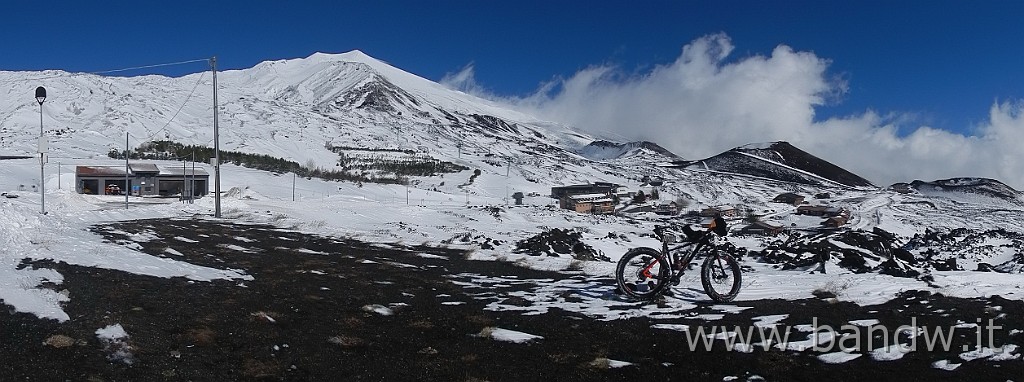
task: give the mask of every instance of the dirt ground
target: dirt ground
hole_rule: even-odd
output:
[[[385,247],[334,238],[314,236],[260,225],[241,225],[205,219],[187,220],[144,220],[97,226],[93,230],[112,242],[124,242],[131,233],[150,232],[159,238],[140,243],[146,253],[208,266],[243,270],[255,280],[196,282],[181,278],[166,279],[50,262],[23,263],[25,267],[54,268],[64,276],[64,283],[50,287],[68,292],[71,301],[63,308],[72,318],[64,324],[13,311],[0,317],[0,380],[148,381],[313,380],[524,381],[556,378],[563,380],[929,380],[1020,380],[1024,374],[1024,360],[962,362],[954,372],[933,368],[936,358],[956,359],[962,346],[975,346],[973,330],[959,330],[952,353],[914,352],[896,361],[875,361],[866,356],[841,364],[827,364],[816,358],[819,353],[757,349],[749,353],[724,350],[720,340],[713,351],[689,351],[682,332],[651,328],[659,319],[641,318],[602,321],[557,309],[538,315],[485,309],[489,302],[520,303],[511,293],[529,291],[530,283],[515,284],[484,296],[454,282],[462,273],[512,277],[540,282],[583,276],[525,269],[506,262],[470,261],[459,251],[421,247]],[[796,301],[769,300],[737,303],[750,308],[706,325],[750,325],[756,316],[787,313],[783,324],[807,323],[812,317],[837,327],[849,320],[870,317],[894,326],[909,322],[910,317],[924,317],[923,325],[947,325],[995,316],[1005,329],[994,334],[994,343],[1024,345],[1024,335],[1010,330],[1024,328],[1024,303],[999,298],[967,300],[912,291],[883,305],[866,307],[820,299]],[[522,343],[499,342],[480,334],[496,327],[542,336],[541,340]],[[96,329],[119,323],[129,335],[127,342],[113,346],[98,339]],[[608,359],[628,361],[633,364],[610,369]],[[164,250],[170,246],[182,257]],[[636,309],[624,302],[621,309]]]

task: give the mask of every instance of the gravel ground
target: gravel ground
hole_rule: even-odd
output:
[[[132,233],[151,232],[158,238],[139,244],[146,253],[213,267],[241,269],[255,278],[251,281],[195,282],[180,278],[166,279],[50,262],[30,262],[22,266],[53,268],[65,276],[64,284],[50,286],[71,296],[65,308],[71,319],[63,324],[21,313],[0,314],[0,380],[210,380],[372,380],[515,381],[557,378],[568,380],[988,380],[1024,380],[1024,363],[1017,349],[1006,354],[1007,360],[978,359],[968,361],[960,354],[977,346],[975,320],[992,318],[1003,327],[992,334],[994,345],[1024,345],[1024,315],[1024,303],[1018,300],[950,298],[912,290],[883,305],[863,307],[826,298],[795,301],[770,300],[738,303],[743,310],[706,323],[645,317],[604,322],[556,308],[537,315],[485,309],[489,303],[528,305],[532,302],[514,296],[544,283],[583,276],[525,269],[506,262],[468,261],[460,251],[421,247],[385,247],[334,238],[314,236],[260,225],[240,225],[200,219],[196,220],[144,220],[98,226],[93,229],[112,242],[124,242]],[[947,326],[959,323],[951,352],[912,352],[897,360],[876,362],[866,348],[860,357],[838,365],[821,361],[821,352],[756,348],[749,353],[726,350],[722,340],[710,351],[689,349],[684,331],[652,328],[652,325],[685,324],[690,330],[715,325],[750,327],[757,316],[788,314],[779,324],[787,326],[810,323],[813,318],[837,328],[851,320],[875,319],[887,328],[907,324],[916,316],[920,325]],[[524,281],[485,294],[452,281],[467,273],[497,277],[513,276]],[[128,337],[112,340],[100,340],[95,331],[119,324]],[[518,343],[498,340],[518,332],[542,337]],[[692,314],[713,312],[713,306],[699,306]],[[943,361],[959,365],[954,371],[942,370]],[[793,339],[804,339],[808,335],[792,328]],[[634,305],[623,302],[621,309],[635,309]]]

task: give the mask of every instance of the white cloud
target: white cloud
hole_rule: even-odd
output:
[[[446,73],[439,83],[451,89],[457,90],[487,98],[493,98],[475,79],[475,63],[471,62],[457,72],[451,73]]]
[[[966,135],[926,126],[914,127],[909,134],[898,134],[898,124],[906,124],[904,115],[880,115],[871,109],[857,115],[821,121],[815,120],[815,109],[846,90],[846,83],[832,79],[827,72],[830,62],[809,52],[798,52],[785,45],[777,46],[768,57],[759,55],[729,60],[734,47],[727,35],[717,34],[700,38],[685,46],[677,60],[638,75],[626,75],[614,66],[594,66],[580,71],[571,77],[546,84],[532,96],[510,101],[545,118],[622,140],[648,140],[656,142],[686,158],[703,158],[746,143],[784,140],[884,186],[897,181],[926,180],[965,176],[992,177],[1018,188],[1024,187],[1024,163],[1019,160],[1024,152],[1019,143],[1024,141],[1024,108],[1021,103],[996,103],[989,112],[989,121]],[[472,78],[471,64],[456,75],[446,76],[448,82],[468,85],[459,88],[472,92],[479,87]]]

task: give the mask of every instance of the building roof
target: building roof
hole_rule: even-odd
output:
[[[193,174],[193,169],[189,166],[183,169],[182,167],[162,166],[161,165],[159,175],[164,176],[209,176],[209,173],[203,168],[197,165]]]
[[[728,205],[718,205],[720,206],[707,207],[703,210],[712,210],[721,212],[726,211],[734,210],[736,209],[732,206]]]
[[[581,188],[604,187],[619,187],[619,185],[611,183],[601,182],[594,182],[596,183],[570,185],[556,186],[552,188],[561,188],[559,189],[568,188]]]
[[[761,221],[757,221],[752,223],[744,228],[755,228],[778,229],[783,229],[784,227],[783,225],[770,222]]]
[[[136,163],[134,164],[129,164],[129,168],[131,172],[136,173],[144,173],[142,172],[151,173],[157,173],[161,171],[156,164],[146,163]]]
[[[601,182],[595,182],[590,184],[584,184],[570,185],[558,186],[552,187],[552,190],[579,190],[594,189],[598,188],[603,189],[615,189],[621,186],[613,183]]]
[[[76,174],[80,176],[125,176],[125,171],[124,167],[105,166],[76,166]]]
[[[129,164],[129,175],[133,175],[141,173],[156,173],[160,176],[191,176],[208,177],[209,173],[202,167],[197,165],[193,174],[193,169],[189,166],[185,168],[178,166],[171,166],[151,164]],[[124,166],[76,166],[76,172],[77,176],[108,177],[125,177],[125,171]]]
[[[824,205],[802,205],[797,207],[798,210],[804,210],[821,211],[825,211],[829,209],[831,207]]]
[[[614,200],[605,194],[593,193],[595,194],[582,194],[570,195],[567,197],[577,202],[611,202]]]

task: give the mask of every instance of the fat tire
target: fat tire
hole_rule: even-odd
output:
[[[616,267],[616,282],[620,291],[631,298],[636,300],[647,301],[655,299],[662,293],[669,283],[671,269],[668,262],[661,252],[655,249],[647,247],[639,247],[628,250],[620,259]],[[628,283],[634,275],[626,275],[625,273],[630,261],[639,256],[648,256],[658,261],[658,276],[652,281],[656,284],[646,292],[641,293],[630,287]]]
[[[720,303],[729,302],[736,298],[742,286],[742,272],[738,263],[732,255],[716,253],[707,256],[702,265],[701,272],[701,278],[703,287],[707,295],[715,301]],[[712,272],[715,266],[717,268],[719,259],[729,269],[725,269],[731,278],[731,283],[729,291],[723,294],[714,288],[716,284],[712,278]]]

